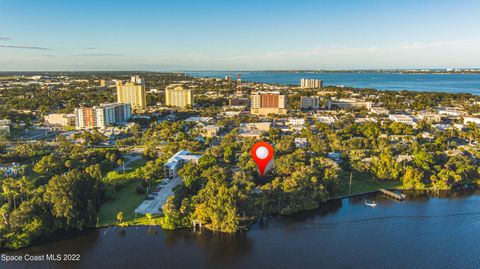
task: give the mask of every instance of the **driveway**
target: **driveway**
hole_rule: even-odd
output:
[[[181,177],[177,177],[168,180],[167,184],[163,185],[158,185],[157,187],[162,189],[158,193],[158,195],[151,195],[155,198],[152,200],[146,200],[141,203],[135,210],[136,213],[143,214],[149,213],[154,214],[161,214],[161,209],[166,202],[169,196],[173,195],[173,188],[182,183]]]

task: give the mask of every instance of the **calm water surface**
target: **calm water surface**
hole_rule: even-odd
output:
[[[40,263],[2,264],[1,268],[175,268],[378,268],[480,268],[480,197],[479,192],[445,194],[441,199],[420,195],[409,195],[407,202],[397,202],[376,194],[365,197],[357,197],[329,202],[320,209],[283,218],[272,218],[267,225],[253,227],[249,232],[233,236],[205,232],[200,234],[188,230],[169,232],[157,228],[137,227],[128,228],[123,232],[117,228],[85,231],[26,249],[8,254],[80,253],[81,262],[62,263],[48,262]],[[378,205],[375,209],[364,207],[365,198],[377,200]]]
[[[228,75],[235,79],[237,73],[241,74],[242,81],[249,81],[273,84],[288,84],[299,85],[301,78],[314,78],[323,80],[325,85],[343,85],[347,87],[366,88],[372,88],[382,90],[407,90],[427,92],[470,93],[480,95],[480,74],[412,74],[390,73],[318,73],[300,72],[296,73],[290,72],[242,72],[210,71],[208,72],[187,72],[187,74],[196,77],[206,77],[223,78]]]

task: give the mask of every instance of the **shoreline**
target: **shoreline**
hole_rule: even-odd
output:
[[[127,225],[123,226],[114,224],[107,224],[95,226],[89,226],[82,230],[78,230],[60,231],[57,233],[53,233],[57,235],[55,236],[67,235],[68,238],[73,238],[77,236],[81,236],[81,234],[87,231],[93,230],[97,230],[113,228],[119,228],[150,227],[157,227],[165,231],[173,231],[185,229],[190,229],[187,227],[170,230],[168,229],[163,229],[160,224],[143,224],[135,223],[137,224]],[[17,249],[1,249],[6,253],[12,252],[24,249],[32,248],[36,246],[48,244],[53,243],[57,241],[61,241],[63,239],[53,238],[50,235],[49,237],[41,238],[35,242],[23,248]],[[379,192],[378,188],[377,190],[366,191],[353,194],[336,197],[327,198],[325,201],[321,202],[321,204],[333,201],[346,199],[359,196],[371,194]],[[423,191],[427,195],[431,194],[431,190],[426,189],[418,190],[406,190],[398,188],[388,188],[388,190],[397,191]],[[319,208],[308,210],[303,210],[299,212],[293,214],[281,216],[284,217],[288,217],[297,214],[314,211]],[[217,233],[221,233],[221,232],[208,229],[207,226],[204,226],[208,232]],[[457,192],[464,189],[463,187],[462,189],[446,190],[444,191],[451,192]],[[475,186],[478,190],[478,185],[474,184],[470,184],[467,186]],[[246,229],[241,232],[247,232],[251,229]],[[256,221],[245,227],[249,227],[257,221]],[[137,220],[142,219],[147,217],[143,217],[141,218],[137,218]],[[153,218],[154,221],[159,218]]]

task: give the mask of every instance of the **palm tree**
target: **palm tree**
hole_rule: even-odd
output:
[[[29,194],[31,194],[33,189],[34,189],[34,185],[33,184],[27,177],[23,176],[18,182],[18,183],[20,186],[20,191],[22,195],[22,200],[25,195],[26,198],[28,202],[29,200]]]
[[[18,185],[16,181],[13,178],[9,177],[10,178],[6,178],[2,183],[2,188],[4,195],[8,197],[8,202],[11,208],[12,199],[13,201],[13,205],[15,210],[16,208],[16,198],[18,194]]]

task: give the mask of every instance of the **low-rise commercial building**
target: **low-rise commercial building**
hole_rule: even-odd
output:
[[[438,123],[442,121],[442,117],[440,114],[429,112],[419,112],[417,116],[418,119],[421,120],[431,123]]]
[[[402,123],[411,124],[414,122],[413,118],[407,115],[401,114],[390,114],[389,117],[389,119],[393,121]]]
[[[371,107],[370,109],[370,113],[380,115],[388,115],[389,113],[389,112],[386,108],[382,107]]]
[[[263,132],[267,132],[270,130],[271,126],[271,122],[259,122],[255,123],[241,123],[240,125],[239,132],[239,136],[244,137],[253,137],[257,138],[261,136]]]
[[[467,114],[463,109],[456,107],[447,107],[443,108],[439,108],[438,113],[442,115],[450,116],[455,117],[462,116]]]
[[[363,108],[370,109],[372,106],[372,102],[355,99],[349,99],[345,98],[343,99],[333,99],[328,101],[327,104],[327,108],[330,109],[338,108],[342,109],[357,108]]]
[[[317,123],[318,122],[328,124],[332,124],[339,120],[338,119],[336,116],[332,115],[331,116],[327,115],[322,115],[324,116],[316,116]]]
[[[51,127],[62,127],[75,126],[75,114],[63,114],[58,113],[54,114],[50,114],[46,116],[45,115],[44,122],[45,120],[45,125]]]

